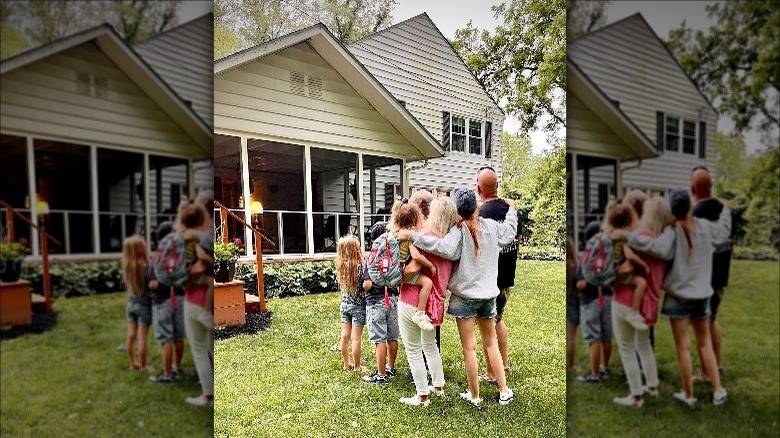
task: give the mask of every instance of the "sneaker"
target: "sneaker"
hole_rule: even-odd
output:
[[[692,382],[697,382],[710,383],[710,379],[697,372],[698,373],[693,374],[692,378]]]
[[[507,393],[500,393],[499,400],[499,404],[502,405],[506,405],[510,403],[513,399],[513,390],[509,387]]]
[[[460,397],[470,403],[476,407],[480,407],[482,400],[481,398],[473,398],[469,390],[464,391],[466,392],[460,393]]]
[[[378,371],[374,371],[371,375],[365,376],[362,377],[362,381],[367,383],[382,384],[388,384],[389,381],[386,375],[378,375]]]
[[[417,311],[412,318],[412,321],[419,326],[422,330],[429,331],[435,330],[432,324],[430,319],[426,313],[424,312]]]
[[[649,326],[645,323],[644,319],[639,312],[632,310],[625,318],[627,322],[637,330],[641,331],[645,331],[649,329]]]
[[[171,375],[167,375],[161,372],[156,375],[152,376],[151,376],[147,379],[151,382],[156,383],[173,383],[174,381],[173,376]]]
[[[610,375],[611,375],[611,371],[609,367],[606,367],[602,365],[600,365],[599,368],[599,377],[603,379],[604,379]]]
[[[205,395],[201,395],[197,397],[188,397],[184,400],[188,403],[197,406],[213,406],[213,400],[209,400]]]
[[[496,380],[488,377],[487,373],[482,373],[478,375],[478,381],[484,381],[490,383],[496,383]]]
[[[330,347],[330,351],[334,351],[337,352],[341,351],[341,348],[339,343],[336,343]]]
[[[444,397],[445,395],[444,389],[436,390],[434,386],[430,386],[429,384],[428,388],[430,392],[431,395],[435,395],[439,397]]]
[[[426,401],[421,401],[419,396],[415,395],[414,397],[406,398],[399,398],[399,402],[411,406],[416,406],[427,407],[430,403],[430,398],[425,400]]]
[[[580,382],[589,383],[602,383],[602,379],[597,375],[594,375],[589,372],[585,374],[577,377],[576,380]]]
[[[172,374],[175,379],[176,379],[182,376],[183,375],[183,371],[179,368],[175,366],[173,366],[172,369]]]
[[[683,402],[686,403],[689,407],[694,408],[697,401],[695,397],[687,398],[686,398],[684,390],[680,390],[673,394],[674,398]]]
[[[386,376],[390,377],[394,377],[397,375],[396,368],[392,368],[388,366],[387,365],[385,369],[386,373]]]
[[[657,387],[653,389],[648,388],[650,387],[644,386],[643,389],[644,393],[646,393],[651,396],[656,398],[660,395],[659,394]]]
[[[725,388],[721,387],[720,391],[715,392],[712,397],[712,401],[714,405],[720,405],[724,403],[726,401],[728,394]]]
[[[613,402],[620,405],[624,406],[635,407],[642,407],[644,403],[643,399],[636,400],[633,395],[629,394],[628,396],[620,398],[618,397],[613,398]]]

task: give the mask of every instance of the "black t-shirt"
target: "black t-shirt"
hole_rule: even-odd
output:
[[[152,302],[155,306],[163,303],[170,298],[171,294],[171,287],[159,284],[158,288],[154,290],[150,290],[152,298]],[[147,283],[144,288],[150,287],[148,285],[149,281],[157,279],[156,278],[153,267],[150,266],[147,273]],[[174,294],[178,297],[184,297],[185,293],[185,289],[180,287],[174,287]]]
[[[713,264],[711,280],[711,286],[715,289],[720,289],[727,286],[729,274],[732,251],[732,245],[730,241],[724,244],[716,246],[713,256]],[[715,222],[718,221],[723,208],[721,202],[713,198],[697,202],[694,208],[693,216]],[[735,227],[732,226],[731,236],[735,236]]]
[[[501,289],[514,286],[515,274],[518,252],[518,242],[516,238],[514,242],[502,248],[499,255],[497,286]],[[509,209],[509,205],[502,199],[498,198],[483,203],[479,212],[480,217],[492,219],[498,222],[503,222]],[[520,224],[518,219],[518,231],[520,228]]]
[[[578,298],[580,304],[588,304],[598,299],[598,287],[586,282],[583,290],[576,289],[576,283],[580,280],[584,280],[581,268],[578,266],[575,272],[575,281],[573,289],[579,292]],[[605,286],[601,287],[603,296],[609,296],[613,295],[613,291],[611,287]],[[566,304],[569,304],[568,300]]]
[[[372,287],[365,293],[366,297],[366,305],[369,306],[380,303],[384,303],[385,290],[384,286],[377,285],[372,282]],[[362,284],[364,280],[370,280],[367,264],[361,270],[361,272],[359,288],[362,290]],[[388,286],[388,296],[398,296],[399,293],[397,288]]]

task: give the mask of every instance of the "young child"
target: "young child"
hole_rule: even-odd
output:
[[[402,280],[403,284],[417,285],[421,287],[417,310],[412,319],[422,330],[435,330],[430,318],[426,313],[427,302],[433,286],[431,278],[421,272],[423,266],[427,267],[432,275],[436,275],[436,267],[424,256],[418,250],[408,239],[398,239],[399,245],[399,260],[401,261],[403,274]],[[421,230],[423,223],[422,212],[416,204],[401,201],[401,203],[396,203],[389,228],[391,233],[397,237],[400,230],[417,231]]]
[[[362,285],[366,293],[366,302],[367,324],[369,340],[376,347],[377,370],[368,376],[364,376],[362,380],[368,383],[385,384],[389,383],[388,377],[395,377],[395,364],[398,348],[398,338],[399,330],[397,305],[399,292],[397,288],[387,286],[387,303],[385,296],[385,287],[373,283],[369,276],[367,267],[364,263],[362,270]],[[371,228],[370,239],[374,241],[385,232],[387,223],[379,222]]]
[[[337,245],[337,255],[335,263],[336,275],[341,291],[341,304],[340,309],[342,330],[341,332],[340,349],[343,359],[343,368],[362,373],[363,369],[360,363],[361,355],[362,332],[366,322],[366,294],[360,281],[363,261],[363,255],[359,239],[349,235],[339,239]],[[348,344],[351,337],[352,343],[352,361],[350,361]]]
[[[626,317],[626,321],[630,323],[636,330],[648,330],[648,326],[639,312],[643,294],[647,286],[644,276],[649,273],[649,267],[623,240],[615,240],[613,244],[613,255],[617,268],[617,281],[623,284],[630,285],[634,288],[632,304],[632,312]],[[636,214],[631,206],[622,203],[612,204],[607,206],[607,232],[614,230],[621,230],[630,231],[634,229],[637,221]]]
[[[149,327],[152,321],[152,315],[151,296],[148,288],[147,269],[150,263],[148,250],[143,238],[137,234],[126,239],[123,244],[122,270],[123,278],[128,290],[128,298],[126,308],[126,312],[128,324],[127,345],[127,350],[129,358],[130,369],[137,369],[148,372],[153,372],[152,368],[147,365],[147,338]],[[136,361],[135,354],[136,339],[139,344],[138,348],[140,366]]]

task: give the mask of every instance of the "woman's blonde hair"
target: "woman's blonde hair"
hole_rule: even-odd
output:
[[[430,206],[430,211],[427,224],[429,229],[440,236],[446,235],[454,224],[458,217],[457,208],[451,198],[447,197],[440,197],[435,199],[434,199]]]
[[[358,285],[359,269],[363,261],[363,255],[360,242],[355,236],[347,235],[339,239],[337,245],[337,254],[335,264],[337,280],[343,293],[354,294],[357,290]]]
[[[671,210],[668,201],[664,198],[659,196],[646,200],[643,205],[643,214],[640,220],[640,229],[649,232],[655,236],[658,236],[669,222],[671,217]]]
[[[122,269],[124,281],[129,291],[137,296],[143,292],[145,284],[146,273],[149,263],[149,254],[144,239],[139,235],[134,235],[124,240],[123,245]]]

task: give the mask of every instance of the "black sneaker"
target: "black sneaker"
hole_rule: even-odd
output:
[[[151,376],[147,379],[151,382],[158,383],[173,383],[174,381],[173,376],[169,375],[165,375],[165,374],[161,372],[156,375],[152,376]]]
[[[611,375],[611,371],[609,367],[600,366],[599,369],[599,376],[602,380],[607,378],[607,377]]]
[[[580,382],[589,383],[602,383],[602,379],[597,375],[594,375],[589,372],[585,374],[577,377],[576,380]]]
[[[371,374],[372,375],[362,377],[363,382],[369,383],[380,384],[387,384],[390,382],[389,381],[386,375],[385,376],[379,375],[376,371]]]
[[[397,375],[396,368],[391,368],[388,366],[386,366],[386,376],[390,377],[394,377]]]
[[[177,379],[183,375],[183,371],[179,368],[175,366],[173,367],[172,368],[172,375],[174,379]]]

